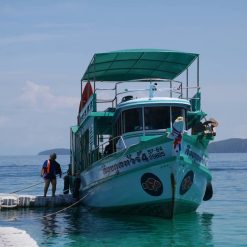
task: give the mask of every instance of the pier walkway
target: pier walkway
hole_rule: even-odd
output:
[[[0,194],[0,207],[1,209],[8,208],[13,208],[34,207],[50,207],[63,206],[67,206],[72,204],[76,202],[76,199],[70,194],[60,195],[54,196],[56,197],[46,196],[48,197],[41,196],[27,195],[7,194]]]

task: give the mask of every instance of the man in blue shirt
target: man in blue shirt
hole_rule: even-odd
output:
[[[52,185],[52,194],[53,198],[55,196],[56,188],[56,183],[57,183],[56,179],[56,175],[59,174],[61,179],[62,173],[60,163],[56,162],[56,153],[52,153],[54,154],[51,154],[49,159],[45,161],[42,167],[41,174],[41,175],[44,179],[44,184],[45,182],[44,189],[44,196],[45,198],[50,184],[51,183]]]

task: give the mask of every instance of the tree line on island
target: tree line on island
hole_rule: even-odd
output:
[[[247,151],[247,139],[236,138],[232,138],[230,139],[229,139],[218,141],[213,142],[209,144],[208,151],[210,153],[246,153]]]
[[[210,153],[246,153],[247,151],[247,139],[236,138],[232,138],[230,139],[229,139],[218,141],[213,142],[209,144],[208,151]],[[40,152],[38,155],[48,155],[52,153],[55,153],[59,155],[70,155],[70,149],[66,148],[57,148],[55,149],[51,149]]]

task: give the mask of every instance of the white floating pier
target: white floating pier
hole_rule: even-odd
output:
[[[59,195],[58,195],[54,197],[49,196],[45,197],[43,196],[25,195],[5,194],[0,194],[0,208],[4,208],[29,207],[50,207],[63,206],[67,206],[72,204],[77,201],[76,200],[71,194]]]
[[[28,246],[29,247],[38,247],[38,246],[34,239],[33,239],[23,230],[18,229],[13,227],[0,227],[0,246],[5,247],[13,246],[18,247]]]

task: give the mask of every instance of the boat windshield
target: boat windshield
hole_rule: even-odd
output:
[[[136,108],[132,109],[129,109],[124,111],[123,114],[123,119],[124,133],[127,132],[139,131],[143,129],[142,116],[142,109],[140,108]]]
[[[145,126],[145,130],[152,130],[161,129],[165,129],[170,127],[170,107],[166,106],[161,106],[159,107],[144,107],[144,112]]]
[[[159,130],[163,130],[171,127],[172,123],[176,120],[176,118],[180,116],[184,117],[186,123],[186,112],[185,108],[181,107],[173,106],[142,106],[144,107],[133,108],[122,111],[116,120],[115,125],[116,135],[121,135],[124,133],[140,131]]]

